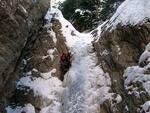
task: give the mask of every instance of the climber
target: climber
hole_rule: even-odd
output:
[[[63,76],[67,71],[68,71],[71,66],[71,59],[70,61],[71,57],[71,55],[68,51],[67,55],[66,53],[62,53],[62,55],[60,57],[60,69]],[[62,81],[64,77],[61,77],[61,79]]]

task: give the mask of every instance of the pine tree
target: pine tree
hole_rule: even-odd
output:
[[[101,7],[102,9],[100,13],[100,19],[104,21],[107,19],[109,19],[113,14],[117,8],[124,0],[103,0],[101,3]]]
[[[110,18],[117,8],[120,3],[125,0],[66,0],[65,2],[61,4],[61,9],[65,18],[71,21],[74,26],[80,31],[86,30],[87,29],[91,29],[95,26],[100,22],[104,21]]]
[[[74,12],[77,7],[76,6],[76,2],[77,4],[76,0],[67,0],[61,4],[60,3],[60,7],[59,7],[62,11],[62,12],[67,20],[68,19],[72,16],[73,13],[74,15]]]

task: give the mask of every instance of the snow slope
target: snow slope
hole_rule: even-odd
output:
[[[30,87],[34,92],[36,97],[37,96],[41,96],[43,99],[43,103],[47,103],[47,101],[51,101],[51,104],[44,104],[47,106],[44,106],[40,112],[41,113],[99,113],[100,111],[100,104],[102,104],[106,99],[110,99],[111,100],[113,93],[109,93],[111,85],[111,81],[109,76],[108,74],[103,72],[103,71],[100,67],[96,65],[97,61],[97,59],[95,53],[94,53],[92,44],[93,38],[91,34],[88,34],[80,33],[65,19],[60,11],[56,9],[52,9],[50,12],[50,9],[45,17],[49,22],[46,26],[49,27],[51,26],[51,19],[58,19],[62,26],[61,30],[63,35],[66,39],[66,43],[70,50],[73,56],[72,61],[72,65],[70,69],[65,76],[64,81],[62,82],[56,78],[51,76],[51,73],[55,73],[54,68],[51,72],[47,73],[41,73],[42,78],[35,78],[31,77],[31,72],[28,73],[18,81],[17,86],[17,88],[21,88],[24,86]],[[19,108],[15,107],[13,113],[21,113],[15,110]],[[118,99],[119,96],[117,96],[117,102],[121,102],[121,97]],[[7,112],[10,113],[9,110],[10,107],[7,107]],[[38,71],[39,70],[33,69],[34,71]]]
[[[63,84],[64,89],[62,95],[62,113],[97,113],[100,111],[99,104],[100,104],[105,100],[111,98],[112,93],[109,93],[111,83],[109,75],[103,72],[103,71],[100,67],[96,66],[97,61],[96,56],[92,49],[93,49],[92,44],[93,39],[91,34],[88,34],[80,33],[66,20],[65,20],[60,11],[56,9],[53,9],[47,13],[46,18],[50,21],[52,16],[55,12],[55,16],[54,18],[59,20],[62,25],[62,28],[61,28],[63,36],[65,36],[67,45],[70,49],[70,50],[73,55],[72,65],[70,70],[69,71],[65,76],[65,78]]]
[[[119,24],[123,25],[127,25],[131,24],[132,25],[141,24],[145,22],[145,20],[150,18],[150,0],[125,0],[119,7],[116,12],[109,21],[108,24],[107,28],[108,27],[110,27],[117,28],[115,27]]]
[[[97,113],[100,111],[99,108],[99,104],[103,102],[105,99],[110,97],[109,90],[110,90],[111,82],[109,76],[103,72],[103,71],[100,67],[96,66],[96,58],[95,53],[92,53],[92,46],[91,42],[92,40],[90,36],[86,35],[82,35],[78,37],[73,37],[77,39],[74,43],[71,48],[73,48],[71,50],[73,54],[73,58],[74,58],[72,62],[72,66],[68,73],[65,76],[65,80],[63,84],[65,88],[62,99],[63,105],[63,113]]]

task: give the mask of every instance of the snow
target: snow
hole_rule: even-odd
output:
[[[125,110],[129,112],[129,109],[127,105],[125,106]]]
[[[24,113],[22,112],[29,113],[35,113],[35,109],[34,106],[33,106],[30,104],[25,104],[25,106],[24,107],[18,106],[15,108],[10,107],[12,106],[8,106],[6,109],[7,113]]]
[[[89,13],[89,14],[93,13],[89,10],[85,10],[77,9],[76,8],[75,13],[80,13],[80,15],[84,15],[84,13]]]
[[[113,29],[117,27],[116,26],[119,24],[124,25],[134,25],[141,24],[145,22],[145,20],[150,18],[150,1],[148,0],[125,0],[119,7],[116,12],[109,21],[107,27],[107,28],[112,27]]]
[[[47,31],[52,38],[54,43],[56,44],[57,42],[57,40],[55,32],[51,29],[52,30],[49,30]],[[45,27],[47,27],[46,25]]]
[[[69,113],[76,113],[74,112],[81,113],[99,113],[100,109],[99,106],[107,99],[112,99],[113,94],[109,92],[111,88],[111,82],[110,78],[108,74],[103,72],[103,70],[98,66],[96,66],[97,62],[96,54],[93,51],[92,42],[94,39],[90,32],[86,34],[84,33],[79,33],[63,16],[60,11],[56,9],[52,9],[50,13],[49,11],[46,16],[50,21],[52,17],[51,15],[55,14],[56,15],[52,18],[59,20],[59,21],[62,25],[62,26],[61,30],[63,35],[66,39],[66,43],[70,50],[73,56],[72,65],[70,69],[65,76],[63,84],[63,88],[64,88],[62,95],[62,112]],[[119,102],[120,98],[118,98]]]
[[[150,42],[146,47],[145,51],[144,52],[140,57],[139,62],[139,64],[143,62],[143,61],[147,61],[148,59],[149,57],[150,59]]]
[[[132,89],[133,93],[135,92],[136,94],[136,89],[129,85],[132,83],[140,82],[143,86],[148,94],[150,95],[150,76],[145,74],[144,75],[145,70],[150,66],[144,68],[138,67],[140,66],[131,66],[133,67],[128,67],[125,71],[124,75],[122,75],[126,78],[125,81],[125,86],[127,90]]]
[[[149,71],[150,65],[150,63],[149,63],[143,67],[137,66],[128,67],[125,71],[123,77],[124,75],[125,81],[125,86],[127,90],[131,90],[132,91],[128,93],[132,93],[130,94],[134,93],[138,96],[140,92],[138,92],[138,88],[137,87],[133,87],[133,85],[130,85],[133,83],[140,82],[147,93],[150,95],[150,75],[147,73],[145,72]],[[148,53],[150,45],[149,43],[146,47],[146,48],[144,52],[141,56],[139,60],[139,63],[146,61],[148,61],[146,60],[150,57],[149,55],[149,51]]]
[[[46,73],[42,73],[40,74],[42,78],[47,79],[49,79],[51,76],[51,74],[56,73],[57,70],[56,69],[52,69],[51,71]]]
[[[45,17],[45,19],[47,19],[50,23],[52,18],[59,20],[62,25],[62,29],[61,27],[62,32],[65,37],[70,37],[65,39],[68,41],[66,42],[69,47],[71,47],[74,42],[74,41],[78,40],[74,37],[77,37],[79,34],[81,38],[83,36],[87,34],[81,34],[73,27],[71,23],[66,20],[63,16],[60,10],[53,8],[51,10],[49,9]],[[72,35],[72,33],[74,34],[76,35]]]
[[[69,113],[76,113],[74,112],[83,113],[81,112],[89,113],[93,112],[94,113],[98,113],[100,110],[99,105],[103,103],[106,99],[111,99],[112,94],[110,93],[109,92],[111,88],[111,82],[110,78],[108,74],[103,72],[103,71],[99,66],[95,66],[97,62],[96,55],[93,51],[92,42],[94,38],[91,34],[79,33],[62,15],[60,11],[56,9],[52,9],[50,13],[49,10],[46,16],[49,20],[50,21],[52,17],[58,20],[62,25],[62,26],[61,30],[63,35],[66,39],[66,43],[70,50],[73,56],[72,65],[69,71],[65,76],[63,84],[62,101],[61,99],[62,108],[62,112]],[[55,14],[55,16],[54,17],[51,15]],[[46,111],[49,108],[45,108]]]
[[[63,111],[66,113],[72,113],[76,112],[80,113],[84,111],[86,113],[92,113],[90,112],[97,113],[99,110],[99,103],[101,103],[105,100],[110,97],[109,94],[110,87],[111,85],[111,81],[109,75],[104,73],[102,69],[100,67],[96,66],[96,57],[95,53],[89,53],[92,51],[92,47],[90,39],[89,41],[87,36],[86,38],[81,39],[75,43],[73,48],[72,50],[74,53],[74,59],[72,62],[72,66],[68,73],[65,76],[65,80],[63,84],[65,87],[63,99],[64,106],[63,107]]]
[[[51,19],[54,18],[56,19],[63,18],[63,16],[60,10],[58,10],[54,8],[51,9],[50,7],[48,11],[47,12],[47,13],[44,18],[48,20],[50,23],[51,21]]]
[[[142,112],[146,113],[150,113],[150,101],[145,102],[142,106],[141,105],[142,109],[141,112],[144,113]]]
[[[116,99],[117,103],[120,103],[122,101],[122,97],[119,95],[117,95]]]
[[[24,65],[27,65],[27,60],[23,59],[22,61]]]
[[[43,106],[45,106],[41,111],[40,113],[60,113],[60,106],[61,96],[60,96],[63,89],[62,84],[62,83],[58,78],[54,77],[51,76],[51,74],[56,72],[56,69],[51,70],[50,72],[46,73],[41,73],[42,78],[40,77],[36,78],[31,76],[31,72],[27,73],[27,75],[21,78],[17,83],[17,89],[21,89],[20,90],[24,88],[24,87],[28,87],[33,90],[34,94],[34,96],[41,96],[43,99]],[[50,105],[46,106],[46,102],[47,103],[50,102]],[[47,110],[47,112],[43,112],[46,110]],[[18,113],[20,113],[22,112],[18,112]],[[13,112],[16,113],[17,113],[17,112]]]
[[[119,45],[114,45],[116,46],[118,55],[121,55],[121,47],[120,49]]]
[[[30,75],[25,76],[20,79],[17,83],[17,88],[20,89],[21,89],[22,86],[24,86],[28,87],[34,91],[35,96],[41,96],[48,97],[50,99],[54,97],[53,92],[57,92],[56,93],[61,90],[61,87],[62,83],[58,78],[54,77],[51,76],[51,73],[53,72],[48,72],[50,73],[42,73],[41,76],[50,76],[48,77],[45,79],[44,79],[40,77],[39,78],[33,77]]]
[[[101,57],[102,56],[106,56],[110,54],[108,50],[106,48],[104,51],[100,52]]]
[[[106,20],[105,22],[100,25],[94,30],[89,33],[92,34],[94,39],[94,42],[98,42],[102,32],[103,27],[104,27],[107,22]]]
[[[27,10],[21,5],[19,3],[19,6],[23,11],[25,14],[28,14]]]
[[[52,49],[50,49],[47,51],[48,55],[42,57],[42,59],[45,59],[49,57],[50,57],[52,62],[54,59],[53,53],[56,51],[56,48]]]
[[[61,109],[60,109],[62,105],[61,104],[60,102],[53,101],[53,105],[51,105],[42,109],[40,112],[41,113],[61,113]]]
[[[54,6],[55,7],[59,7],[59,4],[64,2],[66,0],[51,0],[51,7]]]

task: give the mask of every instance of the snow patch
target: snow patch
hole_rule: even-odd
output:
[[[144,61],[148,61],[149,63],[150,53],[150,42],[146,47],[144,53],[140,56],[139,63],[139,64],[143,62]]]
[[[145,22],[143,21],[150,18],[150,1],[148,0],[125,0],[119,7],[116,12],[108,22],[107,27],[107,28],[112,27],[114,30],[118,24],[125,25],[130,25],[130,24],[132,25],[141,24]]]
[[[49,72],[45,73],[41,73],[39,74],[43,77],[41,78],[48,79],[51,77],[52,77],[51,74],[56,73],[56,69],[53,69]]]
[[[125,109],[128,113],[129,112],[129,108],[126,104]]]
[[[94,30],[89,33],[93,36],[95,42],[98,42],[100,37],[101,37],[102,30],[105,25],[107,22],[106,20],[105,22],[100,25]]]
[[[19,3],[19,6],[25,14],[28,14],[27,10],[21,5]]]
[[[116,100],[117,103],[120,103],[122,101],[122,97],[119,95],[117,95]]]
[[[42,59],[45,59],[49,57],[50,57],[52,62],[54,59],[53,53],[56,51],[56,48],[52,49],[50,49],[47,51],[48,55],[42,57]]]
[[[57,92],[56,93],[62,90],[61,86],[62,84],[62,83],[58,78],[54,77],[53,77],[50,75],[48,75],[49,73],[47,74],[41,74],[45,76],[47,75],[50,77],[48,78],[50,79],[45,79],[38,77],[40,78],[33,77],[29,75],[21,78],[17,83],[17,88],[20,89],[20,88],[25,86],[28,87],[34,91],[35,96],[41,96],[48,97],[50,99],[54,98],[55,94],[54,96],[53,92]]]
[[[62,85],[62,81],[61,81],[57,78],[56,77],[52,77],[51,74],[56,72],[56,69],[51,70],[50,72],[46,73],[41,73],[41,76],[44,78],[38,77],[38,78],[30,76],[31,72],[28,73],[29,75],[22,77],[17,83],[17,89],[21,89],[25,87],[28,87],[33,90],[34,94],[34,96],[40,96],[43,98],[43,102],[44,104],[44,99],[49,99],[46,101],[51,101],[50,105],[49,105],[42,109],[40,113],[62,113],[60,112],[61,98],[61,94],[63,89]],[[14,113],[16,113],[15,111]],[[30,111],[29,113],[31,113]]]
[[[18,106],[14,108],[10,106],[7,107],[6,110],[7,113],[24,113],[22,112],[27,113],[35,113],[35,109],[34,106],[33,106],[30,104],[25,104],[24,107],[20,106]]]
[[[137,83],[137,82],[141,83],[146,92],[150,95],[150,77],[149,73],[150,63],[147,64],[146,63],[144,67],[136,66],[128,67],[125,71],[123,77],[124,75],[125,80],[125,84],[124,84],[127,90],[132,90],[128,93],[132,94],[133,93],[138,96],[140,93],[144,93],[142,92],[138,92],[138,87],[133,86],[132,83]],[[146,47],[145,51],[141,56],[139,60],[139,63],[146,61],[147,61],[147,58],[148,60],[150,56],[149,55],[150,44],[149,43]]]
[[[56,44],[57,42],[57,40],[55,32],[51,29],[52,30],[49,30],[47,31],[52,38],[54,43]]]
[[[49,22],[50,25],[52,23],[50,23],[52,19],[60,20],[58,21],[60,22],[62,27],[61,30],[63,35],[66,39],[66,43],[68,47],[72,47],[74,43],[78,40],[80,40],[79,37],[89,37],[90,34],[81,33],[76,30],[72,25],[72,24],[65,19],[62,14],[60,10],[54,8],[50,9],[49,9],[45,17],[45,20],[46,18]]]
[[[141,105],[142,108],[141,113],[144,113],[142,112],[146,113],[150,113],[150,101],[145,102],[143,105]]]
[[[91,14],[92,12],[89,10],[85,10],[77,9],[76,8],[75,13],[80,13],[80,15],[85,15],[83,14],[87,13]]]
[[[106,50],[106,49],[99,54],[102,56],[104,56],[102,55],[106,56],[110,54],[108,50]]]

